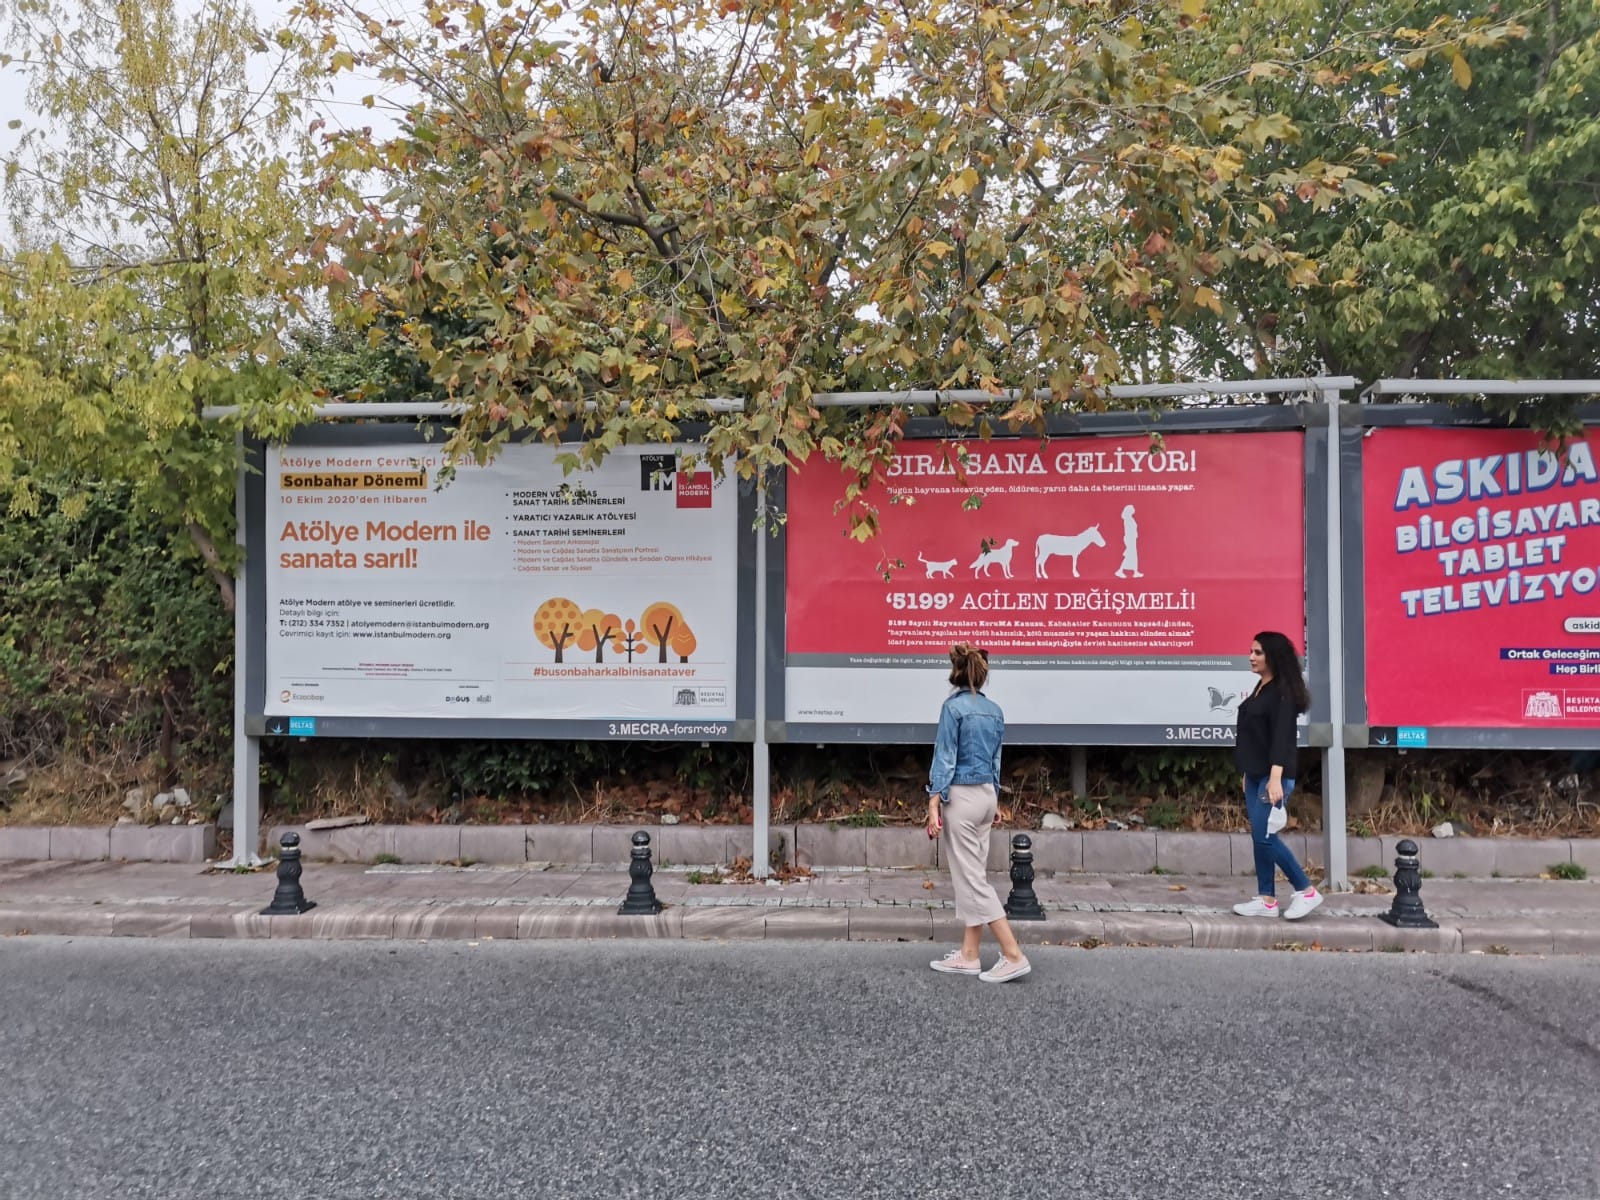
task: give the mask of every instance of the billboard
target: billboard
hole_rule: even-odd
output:
[[[364,438],[317,440],[265,448],[262,536],[256,540],[264,574],[264,732],[315,735],[355,718],[483,723],[529,721],[559,723],[562,736],[729,737],[736,714],[739,634],[739,503],[734,480],[680,467],[683,446],[624,447],[611,452],[599,467],[566,475],[556,461],[560,447],[511,443],[484,466],[465,464],[448,473],[442,449],[388,435]]]
[[[1367,719],[1379,744],[1428,745],[1426,728],[1539,729],[1550,733],[1600,727],[1600,480],[1589,440],[1577,439],[1555,454],[1530,430],[1430,427],[1369,429],[1361,444],[1362,551]]]
[[[898,446],[885,494],[877,497],[882,534],[863,543],[845,536],[846,518],[836,511],[846,482],[837,467],[818,461],[791,472],[787,485],[784,719],[820,736],[828,726],[922,726],[936,722],[951,643],[970,640],[989,648],[995,673],[989,693],[1005,708],[1009,727],[1036,740],[1231,742],[1238,700],[1251,683],[1246,655],[1253,635],[1265,627],[1283,630],[1305,651],[1304,433],[1297,431],[1065,437],[1036,441],[907,440]]]

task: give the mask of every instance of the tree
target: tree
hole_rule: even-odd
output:
[[[609,614],[600,609],[588,609],[581,615],[582,629],[578,637],[577,644],[580,649],[594,652],[596,663],[603,663],[606,645],[610,641],[614,650],[621,652],[624,648],[621,639],[622,630],[620,618],[615,614]]]
[[[680,624],[671,637],[670,642],[673,652],[680,656],[680,662],[687,663],[697,648],[697,641],[690,627],[686,624]]]
[[[684,627],[684,617],[676,605],[663,601],[658,601],[647,607],[640,619],[643,637],[647,643],[659,648],[659,662],[667,662],[668,649],[676,632]]]
[[[542,645],[554,651],[554,662],[562,662],[565,647],[579,636],[583,621],[583,613],[574,602],[562,597],[554,597],[547,600],[537,609],[533,619],[533,628],[536,640]]]
[[[1252,104],[1282,112],[1297,130],[1296,154],[1356,166],[1359,187],[1278,213],[1282,234],[1319,265],[1322,287],[1297,291],[1245,259],[1229,262],[1213,319],[1143,340],[1196,373],[1300,375],[1319,371],[1360,376],[1584,376],[1593,362],[1587,334],[1600,319],[1600,122],[1595,115],[1600,86],[1600,10],[1592,4],[1549,3],[1513,9],[1488,6],[1466,19],[1442,5],[1390,0],[1359,4],[1298,0],[1266,13],[1253,5],[1215,12],[1204,53],[1239,63]],[[1278,170],[1284,146],[1273,142],[1252,152],[1246,168],[1259,174]],[[1308,45],[1322,48],[1322,65],[1308,77],[1294,67]]]
[[[231,606],[233,432],[201,420],[207,405],[243,405],[249,429],[281,433],[310,397],[309,388],[277,365],[281,332],[315,278],[308,227],[319,193],[298,177],[291,146],[306,82],[298,53],[271,44],[239,0],[210,0],[187,16],[173,0],[89,0],[64,7],[41,0],[4,0],[12,49],[29,61],[31,126],[6,164],[7,198],[23,251],[0,257],[0,302],[10,320],[0,348],[5,405],[0,406],[0,472],[13,514],[32,511],[33,477],[124,478],[136,484],[138,499],[187,532]],[[251,66],[269,60],[262,81]]]
[[[568,463],[591,463],[625,441],[668,441],[708,397],[737,396],[745,411],[715,420],[705,442],[712,460],[737,452],[746,474],[819,451],[853,471],[851,520],[862,537],[876,529],[876,510],[862,492],[882,476],[907,412],[844,413],[812,404],[817,391],[917,387],[1023,391],[994,423],[961,404],[944,407],[962,425],[1036,427],[1048,405],[1076,403],[1123,372],[1109,319],[1171,323],[1216,307],[1223,250],[1298,289],[1316,282],[1317,267],[1281,233],[1280,213],[1341,193],[1353,168],[1296,154],[1289,120],[1241,99],[1238,70],[1183,55],[1205,22],[1205,1],[1071,5],[925,0],[847,6],[818,0],[640,0],[618,7],[566,0],[484,7],[471,0],[436,0],[425,26],[370,17],[351,0],[303,0],[331,44],[330,69],[364,68],[422,93],[398,137],[342,139],[329,167],[387,175],[391,190],[328,231],[353,276],[346,301],[367,322],[388,322],[444,391],[468,407],[452,450],[479,455],[522,428],[554,440],[571,424],[589,435]],[[1251,150],[1285,146],[1270,176],[1245,169]]]

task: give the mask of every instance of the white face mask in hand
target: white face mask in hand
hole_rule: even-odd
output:
[[[1286,804],[1280,804],[1270,808],[1266,828],[1268,835],[1277,833],[1284,829],[1287,823],[1287,811]]]

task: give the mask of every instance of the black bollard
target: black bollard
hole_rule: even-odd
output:
[[[316,906],[316,902],[306,899],[300,880],[302,872],[300,841],[299,834],[289,832],[282,836],[279,862],[277,869],[277,885],[271,905],[262,911],[261,915],[280,916],[301,914]]]
[[[1394,881],[1396,890],[1391,908],[1388,912],[1379,914],[1380,919],[1398,928],[1438,928],[1437,923],[1428,917],[1420,897],[1421,877],[1417,855],[1419,847],[1407,838],[1398,843]]]
[[[653,873],[650,846],[650,834],[639,830],[632,837],[631,861],[629,867],[630,885],[625,898],[618,911],[620,915],[656,915],[662,911],[663,906],[655,894],[650,880]]]
[[[1004,904],[1004,909],[1009,919],[1016,921],[1041,921],[1047,918],[1032,887],[1035,876],[1030,838],[1025,833],[1016,833],[1012,838],[1010,876],[1012,883],[1012,889]]]

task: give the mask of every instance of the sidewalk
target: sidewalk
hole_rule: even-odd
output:
[[[621,917],[616,911],[630,884],[626,871],[610,868],[306,865],[301,886],[318,907],[298,917],[261,917],[277,883],[273,871],[235,874],[188,864],[37,861],[4,861],[0,863],[0,935],[280,938],[475,939],[622,937],[883,940],[948,943],[960,938],[948,876],[930,869],[830,870],[787,883],[690,883],[691,872],[658,869],[651,882],[666,908],[658,917]],[[1249,880],[1203,876],[1060,874],[1039,877],[1034,887],[1048,919],[1015,924],[1020,938],[1029,943],[1223,948],[1600,954],[1600,884],[1587,881],[1425,880],[1421,897],[1438,930],[1397,930],[1375,918],[1391,904],[1391,894],[1332,893],[1319,910],[1300,922],[1235,917],[1230,904],[1249,895]],[[1011,889],[1008,876],[991,876],[1003,899]]]

